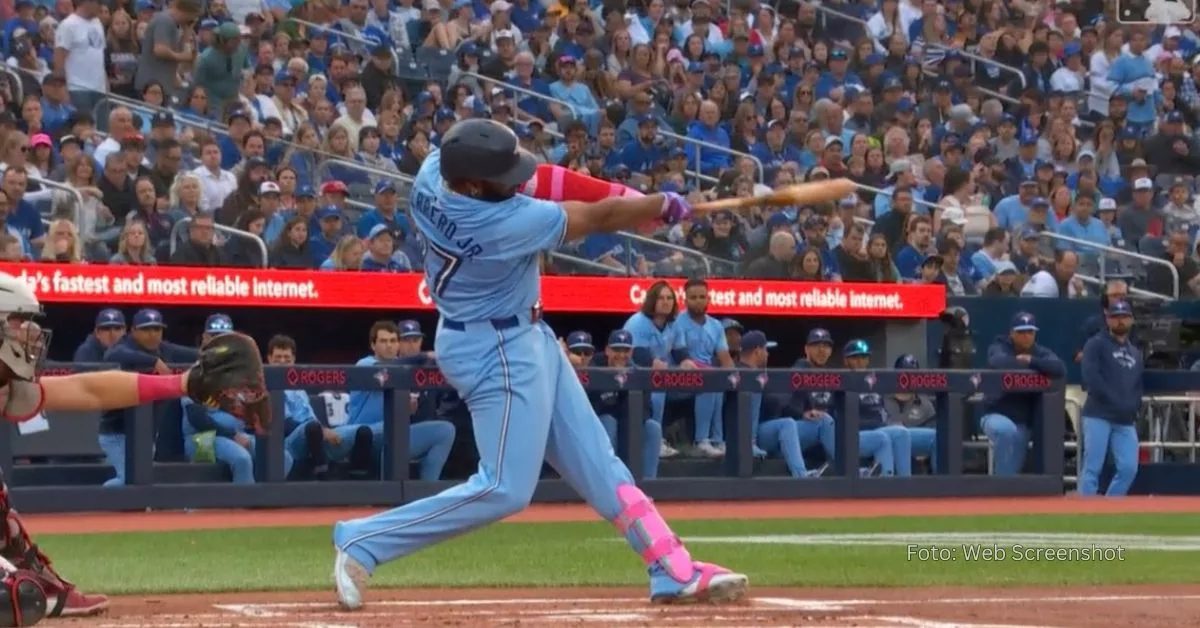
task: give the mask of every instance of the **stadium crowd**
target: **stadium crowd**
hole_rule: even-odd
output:
[[[765,187],[845,175],[863,184],[858,193],[831,205],[719,214],[706,221],[573,242],[548,261],[547,272],[694,276],[701,275],[832,281],[944,283],[952,294],[1079,296],[1092,289],[1078,275],[1126,275],[1145,290],[1188,298],[1200,293],[1195,176],[1200,170],[1197,27],[1118,24],[1111,3],[1088,0],[1004,3],[993,0],[763,3],[758,0],[647,2],[413,0],[222,0],[17,2],[3,19],[7,73],[0,73],[0,210],[2,259],[73,263],[224,265],[376,271],[420,270],[422,249],[404,217],[406,182],[454,120],[481,115],[510,126],[537,157],[647,190],[683,190],[706,197],[751,194]],[[1101,251],[1098,245],[1138,253],[1161,263]]]

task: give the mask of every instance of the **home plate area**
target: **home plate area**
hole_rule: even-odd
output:
[[[313,592],[194,595],[116,598],[107,616],[85,620],[57,620],[54,625],[85,625],[91,628],[327,628],[539,626],[769,627],[982,628],[1075,628],[1102,624],[1121,626],[1152,625],[1158,628],[1193,626],[1200,615],[1200,594],[1174,586],[1041,590],[921,589],[771,589],[754,591],[755,595],[738,605],[656,606],[632,590],[544,589],[514,589],[373,591],[364,611],[342,612],[334,603],[332,593]]]

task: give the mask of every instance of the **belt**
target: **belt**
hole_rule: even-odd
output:
[[[493,319],[485,321],[498,331],[502,331],[514,328],[522,324],[522,317],[514,315],[515,316]],[[441,327],[446,330],[465,332],[468,323],[445,318],[441,320]],[[529,321],[531,324],[539,321],[542,313],[542,308],[540,303],[530,308]]]

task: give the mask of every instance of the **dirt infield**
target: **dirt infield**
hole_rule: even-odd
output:
[[[182,595],[115,598],[108,614],[101,619],[59,620],[55,624],[108,628],[185,628],[210,627],[281,628],[327,628],[541,626],[788,626],[923,628],[1082,627],[1103,623],[1116,626],[1152,625],[1161,628],[1194,626],[1200,611],[1200,591],[1194,586],[1159,586],[1011,589],[933,588],[877,589],[752,589],[752,598],[737,606],[659,607],[648,604],[645,589],[427,589],[370,591],[367,609],[356,613],[340,612],[331,592],[240,593],[217,595]],[[1200,498],[1131,498],[1119,500],[1088,500],[1065,497],[1026,499],[894,500],[811,500],[807,501],[664,504],[664,514],[673,519],[737,518],[876,517],[892,515],[940,516],[1002,514],[1200,512]],[[27,517],[34,534],[251,527],[321,525],[368,512],[328,509],[303,511],[211,511],[187,513],[40,515]],[[537,506],[513,519],[519,521],[588,521],[595,516],[582,506]]]

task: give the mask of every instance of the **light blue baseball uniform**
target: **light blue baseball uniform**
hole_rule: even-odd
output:
[[[560,247],[566,234],[567,215],[560,205],[519,195],[499,202],[480,201],[448,190],[440,174],[440,150],[427,156],[413,185],[409,211],[425,246],[425,278],[440,316],[435,343],[438,367],[469,406],[481,464],[467,482],[430,497],[366,518],[340,522],[334,528],[334,543],[371,573],[377,566],[522,511],[533,497],[544,459],[606,519],[613,520],[623,511],[618,492],[634,482],[626,466],[617,456],[554,332],[532,312],[540,296],[538,253]],[[638,554],[648,551],[635,527],[625,534]]]
[[[682,337],[675,333],[674,322],[669,322],[660,328],[653,319],[638,311],[630,317],[622,327],[633,336],[634,353],[633,360],[641,366],[650,367],[655,359],[662,360],[672,366],[677,365],[674,355],[679,351],[685,351],[686,347]],[[667,398],[667,392],[654,392],[649,394],[651,410],[651,417],[661,425],[663,423]]]
[[[687,349],[689,358],[701,366],[715,366],[717,353],[729,351],[723,325],[716,319],[705,314],[700,322],[687,313],[683,313],[674,322],[675,333],[681,338]],[[707,441],[717,444],[724,443],[724,428],[722,416],[723,400],[723,393],[698,393],[695,397],[695,440],[697,444]]]

